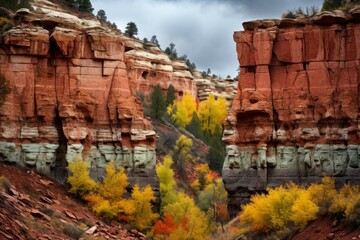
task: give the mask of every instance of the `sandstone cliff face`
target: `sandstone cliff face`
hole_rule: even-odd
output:
[[[177,96],[181,96],[183,93],[188,92],[195,96],[196,94],[196,86],[193,80],[194,78],[188,69],[188,67],[185,62],[179,59],[172,60],[154,44],[150,43],[145,43],[141,41],[123,36],[122,37],[125,47],[125,60],[130,84],[130,88],[133,95],[140,93],[144,94],[144,95],[149,97],[154,87],[159,84],[165,94],[170,84],[172,84],[177,92]]]
[[[219,79],[221,78],[203,78],[200,72],[195,72],[194,77],[194,82],[196,86],[196,94],[199,101],[203,101],[207,99],[209,94],[213,94],[216,97],[220,96],[226,99],[229,108],[230,108],[233,100],[237,92],[237,81],[231,78]]]
[[[240,67],[238,92],[234,100],[230,114],[227,120],[223,139],[227,146],[227,154],[223,169],[223,176],[226,187],[229,192],[229,203],[231,208],[239,208],[240,203],[248,200],[250,191],[258,191],[290,181],[303,184],[319,181],[323,175],[334,176],[339,184],[346,182],[360,183],[360,130],[359,126],[360,38],[359,8],[353,10],[347,15],[341,12],[319,14],[313,18],[307,18],[255,21],[242,24],[245,30],[234,34]]]
[[[0,49],[0,71],[9,80],[12,91],[9,95],[1,111],[0,142],[0,161],[19,162],[23,165],[32,166],[43,173],[50,174],[61,180],[64,176],[65,166],[77,155],[82,155],[85,160],[91,163],[91,174],[95,177],[103,175],[105,164],[112,160],[128,169],[129,178],[134,182],[156,184],[155,165],[156,161],[155,150],[155,141],[156,135],[152,128],[151,122],[144,117],[140,100],[132,94],[125,58],[125,45],[121,36],[105,28],[94,18],[82,19],[67,13],[57,5],[45,0],[38,0],[33,3],[37,12],[18,11],[17,16],[21,24],[4,33],[3,44]]]

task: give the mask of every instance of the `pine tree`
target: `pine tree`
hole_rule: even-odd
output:
[[[153,35],[151,38],[150,42],[154,43],[155,44],[160,48],[160,45],[156,35]]]
[[[164,114],[166,109],[165,102],[160,85],[158,85],[160,84],[156,85],[151,94],[151,103],[150,107],[152,112],[152,116],[157,119],[160,119]]]
[[[79,11],[84,12],[90,12],[90,13],[94,10],[93,8],[90,0],[81,0],[83,1],[78,1],[80,2],[79,7]]]
[[[164,52],[168,55],[171,60],[176,59],[178,57],[176,47],[175,49],[175,45],[174,43],[170,43],[168,47],[166,48]]]
[[[96,17],[100,20],[106,22],[107,21],[107,17],[105,11],[102,9],[101,8],[98,12]]]
[[[322,11],[332,11],[339,8],[343,3],[343,0],[324,0],[323,6],[322,7]]]
[[[27,8],[31,10],[33,9],[30,3],[29,4],[29,0],[19,0],[21,1],[15,0],[0,0],[0,7],[2,7],[13,11],[14,12],[21,8]]]
[[[213,171],[221,172],[222,167],[225,156],[225,149],[221,139],[222,139],[222,134],[219,127],[217,126],[214,133],[211,138],[210,145],[209,153],[208,154],[208,158],[210,169],[215,170]]]
[[[131,37],[133,37],[137,35],[138,35],[138,29],[135,23],[134,22],[131,22],[127,23],[127,25],[125,29],[125,34]]]
[[[195,138],[202,140],[204,136],[201,128],[201,124],[196,112],[194,112],[193,115],[192,119],[190,123],[186,128],[186,130],[193,134]]]
[[[170,84],[167,90],[166,101],[166,106],[169,106],[167,105],[173,104],[174,100],[175,102],[176,96],[176,91],[173,85],[171,84]]]

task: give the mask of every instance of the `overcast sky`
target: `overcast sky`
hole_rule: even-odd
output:
[[[131,21],[135,22],[139,31],[138,37],[142,39],[145,37],[149,39],[155,34],[163,50],[172,42],[175,44],[179,56],[186,54],[191,61],[194,62],[199,70],[206,70],[210,68],[212,72],[223,77],[230,75],[233,77],[237,75],[237,69],[239,65],[237,60],[235,46],[233,39],[233,31],[242,31],[242,22],[252,20],[268,18],[280,18],[281,14],[287,10],[299,7],[314,6],[321,8],[323,0],[92,0],[95,16],[99,9],[105,10],[109,21],[115,22],[120,30],[124,32],[126,24]]]

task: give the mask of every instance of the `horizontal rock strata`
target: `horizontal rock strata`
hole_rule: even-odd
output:
[[[238,209],[240,203],[248,201],[250,192],[259,191],[291,181],[296,183],[307,184],[320,181],[323,176],[334,176],[338,185],[347,182],[360,184],[360,130],[359,126],[360,38],[360,25],[358,15],[358,11],[355,7],[347,16],[341,12],[330,13],[326,12],[310,18],[256,21],[244,23],[244,31],[234,33],[234,37],[241,69],[239,75],[238,92],[234,100],[230,114],[227,120],[223,139],[227,146],[227,153],[223,170],[223,176],[226,187],[229,192],[229,204],[232,209]]]
[[[144,117],[140,99],[132,94],[125,58],[125,44],[122,35],[102,26],[97,19],[82,19],[69,14],[58,5],[44,0],[38,0],[33,3],[36,10],[33,14],[24,10],[17,11],[16,19],[21,23],[3,34],[3,43],[0,48],[0,71],[9,82],[11,91],[2,107],[0,115],[0,161],[15,162],[32,167],[61,181],[66,177],[66,165],[78,155],[82,155],[85,160],[91,163],[91,174],[95,179],[104,175],[104,166],[112,160],[119,166],[124,166],[127,170],[131,181],[144,185],[149,183],[156,187],[158,183],[155,172],[156,157],[155,152],[155,143],[156,135],[149,120]]]

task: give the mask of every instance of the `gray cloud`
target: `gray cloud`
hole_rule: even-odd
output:
[[[238,64],[235,47],[232,37],[234,31],[242,30],[242,22],[250,20],[266,18],[279,18],[281,14],[287,10],[302,6],[302,7],[315,5],[320,7],[323,0],[205,0],[101,0],[91,0],[95,9],[95,13],[100,9],[105,9],[109,20],[116,23],[121,30],[124,30],[127,23],[131,21],[135,22],[139,29],[139,38],[150,37],[156,34],[163,50],[171,42],[175,43],[179,54],[181,55],[186,54],[197,66],[199,70],[211,69],[213,73],[218,74],[224,77],[229,74],[235,77]]]

